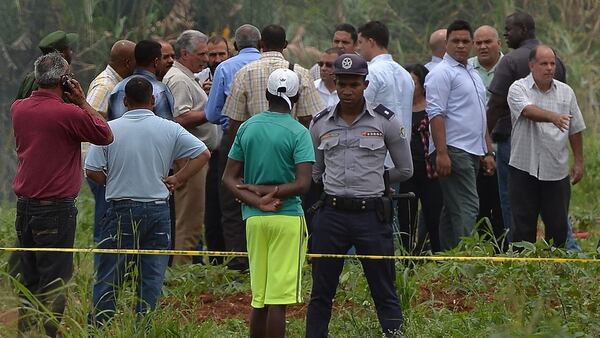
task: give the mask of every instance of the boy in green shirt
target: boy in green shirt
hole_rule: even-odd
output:
[[[284,337],[286,304],[302,303],[301,284],[301,274],[306,251],[306,225],[299,195],[306,193],[310,187],[312,168],[315,158],[313,146],[308,130],[290,115],[293,104],[298,100],[299,77],[290,69],[277,69],[269,76],[266,96],[269,103],[269,111],[255,115],[240,126],[230,152],[222,181],[243,204],[242,215],[246,223],[246,231],[252,294],[252,310],[250,324],[251,337],[273,337]]]

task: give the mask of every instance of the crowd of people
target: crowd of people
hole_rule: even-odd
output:
[[[301,279],[306,252],[333,254],[394,255],[396,236],[404,252],[419,254],[449,251],[474,232],[479,219],[487,217],[504,251],[510,242],[536,241],[538,216],[545,223],[545,238],[555,246],[577,250],[568,216],[571,185],[580,181],[584,173],[582,135],[585,126],[574,92],[565,82],[566,70],[556,51],[536,40],[534,19],[528,13],[516,12],[505,18],[504,34],[511,51],[503,55],[498,30],[488,24],[475,29],[461,19],[430,34],[431,62],[401,66],[389,53],[390,33],[384,22],[370,21],[357,28],[346,22],[335,27],[331,45],[310,70],[285,59],[286,35],[284,27],[270,24],[261,30],[248,23],[235,30],[233,46],[225,38],[187,29],[174,40],[117,41],[111,49],[106,68],[90,83],[87,95],[68,67],[74,55],[71,46],[78,36],[59,31],[50,34],[38,44],[43,53],[25,79],[11,110],[19,164],[13,186],[17,198],[17,247],[70,248],[74,244],[77,210],[74,203],[82,184],[81,167],[95,199],[94,242],[102,249],[162,249],[248,252],[248,258],[209,257],[203,264],[226,264],[229,269],[250,275],[252,295],[250,337],[284,337],[286,305],[303,302]],[[94,258],[93,312],[89,316],[90,326],[108,325],[115,312],[118,294],[132,261],[136,267],[137,314],[141,315],[156,308],[168,265],[199,263],[188,256],[152,255],[96,254]],[[21,309],[18,328],[22,333],[42,325],[47,336],[56,337],[65,304],[64,284],[73,276],[73,253],[25,252],[10,257],[10,272],[55,315],[39,319],[24,305]],[[333,300],[345,260],[324,258],[311,260],[312,285],[306,318],[306,338],[327,337]],[[395,263],[391,260],[361,260],[384,336],[401,336],[403,317],[395,286]],[[570,169],[568,143],[575,159]]]

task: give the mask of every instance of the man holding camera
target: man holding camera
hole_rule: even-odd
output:
[[[28,98],[15,101],[11,108],[12,122],[18,160],[17,172],[13,184],[13,189],[18,198],[17,205],[16,228],[19,247],[56,248],[72,248],[74,242],[77,210],[74,203],[81,186],[81,141],[104,145],[113,142],[112,132],[103,117],[87,103],[84,92],[77,81],[69,78],[69,63],[58,53],[49,53],[38,58],[34,65],[36,78],[39,88]],[[56,336],[61,315],[64,311],[66,298],[62,286],[71,278],[73,271],[73,254],[64,252],[22,252],[19,257],[23,285],[53,313],[52,317],[42,319],[46,334],[51,337]],[[20,309],[19,332],[27,331],[32,323],[32,315],[25,316],[25,311]],[[64,103],[62,99],[64,94],[73,104]]]

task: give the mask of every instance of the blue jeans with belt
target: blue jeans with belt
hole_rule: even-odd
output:
[[[77,211],[74,198],[47,199],[43,200],[19,197],[17,204],[17,212],[15,225],[19,247],[36,248],[72,248],[74,243]],[[64,311],[66,299],[63,286],[71,279],[73,271],[73,253],[59,252],[20,252],[17,257],[23,285],[45,306],[56,316],[59,321]],[[19,310],[19,315],[18,327],[20,332],[24,333],[33,325],[35,314],[28,313],[27,308],[32,305],[27,305]],[[58,323],[54,321],[43,319],[46,336],[55,337],[57,333]],[[29,302],[22,297],[25,303]]]
[[[157,301],[161,294],[164,276],[168,263],[168,256],[153,255],[98,254],[96,273],[96,279],[93,289],[93,300],[96,320],[101,323],[113,316],[116,307],[115,296],[127,277],[136,276],[135,281],[137,290],[136,313],[144,313],[156,307]],[[108,249],[170,249],[171,233],[169,205],[167,201],[147,202],[140,202],[129,200],[123,201],[111,201],[102,224],[102,236],[97,248]]]

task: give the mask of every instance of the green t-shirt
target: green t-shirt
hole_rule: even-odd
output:
[[[314,164],[315,156],[312,141],[308,130],[287,113],[263,112],[252,117],[241,125],[238,131],[234,142],[228,156],[233,160],[244,162],[244,182],[249,184],[268,185],[277,185],[295,181],[296,165],[309,162]],[[243,219],[253,216],[278,215],[303,216],[300,196],[295,196],[283,199],[283,205],[279,211],[275,213],[262,211],[252,206],[246,205],[242,206]]]

